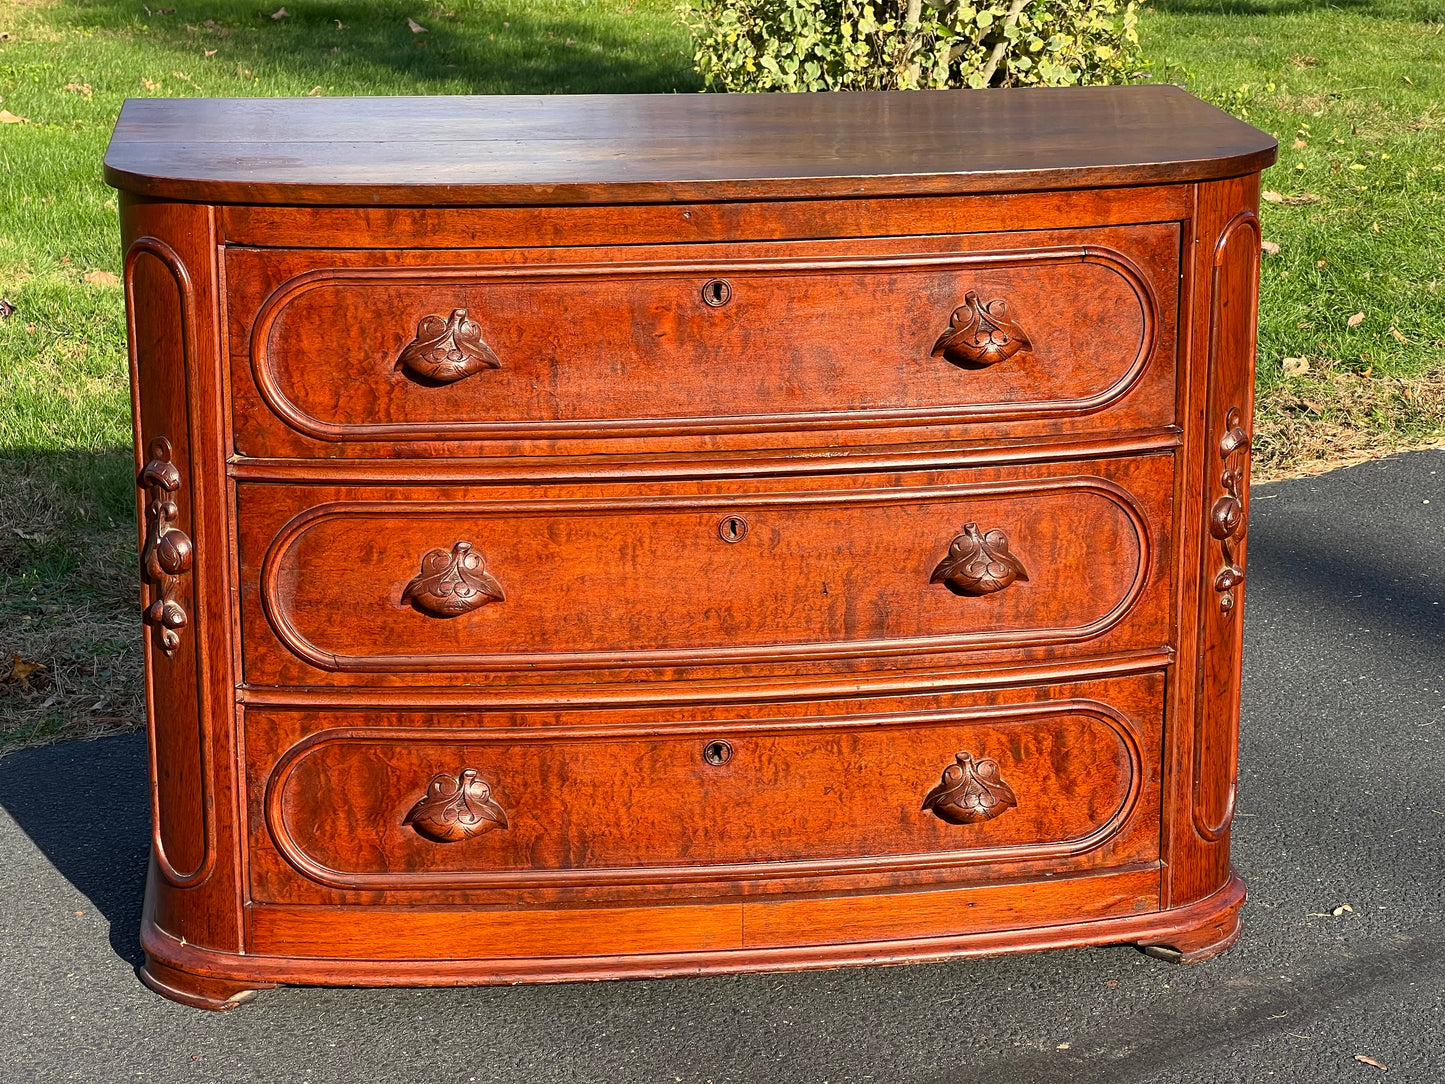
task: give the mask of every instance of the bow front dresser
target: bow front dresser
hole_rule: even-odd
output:
[[[460,984],[727,972],[906,961],[1084,944],[1133,943],[1188,963],[1234,940],[1244,888],[1230,868],[1258,265],[1258,173],[1275,159],[1275,140],[1170,86],[871,94],[128,101],[104,164],[119,198],[135,427],[154,838],[143,927],[144,981],[176,1001],[223,1010],[274,984]]]

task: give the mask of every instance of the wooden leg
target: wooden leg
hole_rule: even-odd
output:
[[[1231,946],[1240,937],[1241,925],[1239,905],[1235,906],[1212,918],[1205,925],[1181,930],[1151,943],[1140,943],[1139,947],[1147,954],[1156,958],[1181,965],[1197,963],[1215,956]]]
[[[197,975],[175,969],[151,959],[148,955],[145,965],[139,969],[139,977],[146,986],[168,999],[193,1007],[214,1011],[229,1011],[255,998],[259,989],[273,988],[275,984],[246,983]]]

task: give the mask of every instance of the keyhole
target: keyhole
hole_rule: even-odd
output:
[[[732,294],[732,288],[729,282],[723,279],[713,279],[704,284],[702,291],[702,296],[705,303],[711,307],[720,307],[725,305],[730,301]]]
[[[742,540],[748,533],[748,523],[742,516],[730,515],[722,519],[718,526],[718,535],[724,542],[736,543]]]
[[[718,766],[726,764],[731,758],[733,754],[733,750],[730,744],[723,740],[715,740],[710,742],[704,747],[703,754],[704,759],[709,765]]]

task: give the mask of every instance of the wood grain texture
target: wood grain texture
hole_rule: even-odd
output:
[[[968,882],[1000,875],[1049,876],[1154,859],[1158,846],[1158,764],[1164,676],[1158,671],[1128,677],[970,692],[752,704],[524,711],[254,708],[246,711],[253,899],[271,902],[512,905],[596,901],[612,902]],[[473,768],[505,811],[507,824],[464,846],[436,846],[407,829],[403,820],[435,775]],[[1011,817],[968,828],[947,824],[921,808],[923,799],[961,747],[1002,762],[1026,804]],[[708,762],[708,749],[722,741],[731,753],[721,764]],[[1065,764],[1093,765],[1076,778]]]
[[[453,492],[250,486],[239,491],[247,681],[256,685],[378,682],[475,683],[505,671],[530,681],[550,670],[610,671],[661,666],[685,674],[707,667],[829,666],[830,661],[1093,643],[1109,636],[1118,647],[1157,647],[1167,642],[1167,503],[1170,456],[1096,462],[1083,476],[1062,465],[927,478],[805,479],[767,488],[735,482],[684,488],[650,486],[593,497],[574,488]],[[402,603],[422,555],[460,542],[476,548],[507,597],[452,620],[439,620]],[[1031,576],[1005,591],[974,598],[929,580],[962,526],[979,519],[1007,532]],[[752,530],[736,545],[719,540],[719,522],[736,515],[746,516]]]
[[[1054,883],[1034,896],[1035,925],[1020,931],[1017,885],[980,886],[948,895],[930,893],[922,899],[937,905],[930,924],[916,923],[914,936],[798,945],[798,929],[786,927],[800,913],[779,903],[771,911],[781,922],[767,922],[770,913],[740,905],[706,904],[661,909],[639,916],[646,921],[661,916],[678,929],[731,945],[699,951],[618,953],[635,910],[610,909],[592,914],[594,934],[578,911],[537,912],[541,922],[557,915],[570,948],[601,943],[597,955],[515,957],[491,954],[508,943],[507,914],[493,927],[486,912],[404,912],[256,906],[249,911],[252,940],[269,951],[240,956],[183,944],[148,926],[142,932],[148,960],[165,960],[200,984],[224,976],[261,986],[274,982],[373,985],[477,984],[679,975],[899,963],[1066,947],[1216,936],[1219,929],[1236,926],[1245,888],[1236,876],[1206,899],[1164,915],[1139,908],[1149,900],[1149,871],[1123,871]],[[409,941],[432,942],[440,938],[475,956],[421,962],[397,958],[395,946]],[[828,901],[820,911],[844,935],[855,932],[840,901]],[[975,915],[970,933],[942,932],[961,915]],[[918,897],[892,895],[896,913],[906,917]],[[308,945],[327,945],[328,957],[306,956]],[[862,902],[888,906],[886,899],[864,896]],[[751,943],[739,949],[744,933],[751,933]],[[859,909],[865,923],[874,907]]]
[[[1247,440],[1251,428],[1259,254],[1258,177],[1200,186],[1193,244],[1190,343],[1187,350],[1190,428],[1180,492],[1190,511],[1181,524],[1179,595],[1181,672],[1171,709],[1173,745],[1167,765],[1170,813],[1166,844],[1166,898],[1173,904],[1187,903],[1211,893],[1228,871],[1228,830],[1235,806],[1238,764],[1239,678],[1242,644],[1242,581],[1225,588],[1234,601],[1225,607],[1218,584],[1228,565],[1243,575],[1248,501]],[[1220,500],[1232,497],[1240,503],[1226,552],[1215,532]]]
[[[187,617],[173,651],[165,651],[165,623],[153,624],[145,643],[152,810],[153,920],[166,930],[220,950],[241,948],[241,831],[238,824],[234,701],[237,678],[231,667],[236,625],[232,617],[230,503],[224,463],[226,410],[220,394],[220,331],[214,211],[202,205],[136,203],[122,194],[121,218],[135,444],[140,553],[145,553],[149,488],[140,484],[156,442],[163,436],[170,446],[167,498],[174,508],[166,520],[192,543],[191,567],[166,593]],[[148,585],[141,604],[146,609],[163,599]]]
[[[1276,140],[1172,86],[798,95],[642,95],[420,98],[127,101],[104,161],[107,182],[142,195],[235,203],[545,204],[870,195],[1034,190],[1194,181],[1256,172],[1274,161]]]
[[[1193,186],[1180,184],[1147,188],[1087,188],[949,196],[842,197],[830,200],[774,199],[715,202],[670,201],[650,204],[587,204],[540,207],[291,206],[268,204],[223,205],[216,209],[227,243],[239,246],[461,250],[528,247],[540,254],[553,247],[609,246],[617,244],[678,245],[843,238],[852,239],[1007,232],[1026,225],[1037,230],[1086,229],[1141,223],[1186,221],[1193,209]],[[386,238],[384,246],[365,239]]]
[[[1206,959],[1238,938],[1243,886],[1230,869],[1258,251],[1258,171],[1274,159],[1274,140],[1169,87],[867,95],[128,102],[106,160],[120,188],[142,532],[155,842],[142,926],[143,980],[166,998],[221,1011],[274,983],[483,983],[832,966],[1131,941],[1178,963]]]
[[[959,433],[988,422],[991,434],[1109,432],[1173,423],[1173,337],[1179,243],[1174,224],[1106,230],[775,245],[519,251],[403,252],[233,249],[229,251],[231,352],[251,362],[235,368],[237,450],[246,455],[378,456],[542,447],[566,441],[601,450],[694,448],[720,434],[786,433],[789,440],[828,446],[842,430],[940,429]],[[990,367],[958,366],[935,354],[935,342],[967,295],[980,290],[1029,314],[1031,350]],[[491,352],[508,361],[449,384],[419,377],[398,365],[420,322],[463,310]],[[729,302],[711,306],[702,288],[711,280],[729,283]]]

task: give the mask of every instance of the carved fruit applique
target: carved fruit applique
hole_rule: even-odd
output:
[[[936,340],[931,356],[943,356],[952,363],[976,366],[989,366],[1005,360],[1032,346],[1028,336],[1019,325],[1007,316],[1007,303],[1000,298],[985,304],[980,301],[976,290],[965,293],[965,304],[955,309],[951,316],[950,327]]]
[[[471,611],[494,601],[504,601],[502,586],[486,571],[482,555],[467,541],[457,541],[450,552],[440,549],[431,550],[422,558],[421,572],[408,583],[403,591],[402,600],[433,616],[452,617]]]
[[[427,793],[406,815],[403,824],[411,826],[421,835],[436,842],[458,842],[495,829],[507,829],[508,822],[505,812],[492,798],[490,788],[475,769],[463,769],[459,777],[443,774],[437,775],[429,785]]]
[[[1002,530],[995,529],[983,534],[976,523],[968,523],[950,545],[949,553],[934,570],[930,579],[931,583],[945,582],[963,594],[977,596],[1001,591],[1017,580],[1028,581],[1028,575],[1019,559],[1010,552],[1008,539]]]
[[[956,755],[956,762],[945,769],[941,781],[925,797],[922,809],[933,813],[946,822],[959,825],[991,820],[1017,805],[1017,798],[1012,788],[1001,779],[997,762],[991,759],[974,760],[971,754],[959,751]]]
[[[419,322],[415,339],[404,348],[398,359],[397,366],[419,376],[442,383],[453,383],[485,368],[501,368],[501,361],[492,349],[482,340],[480,326],[469,318],[466,308],[457,308],[446,318],[436,315],[428,315]]]

